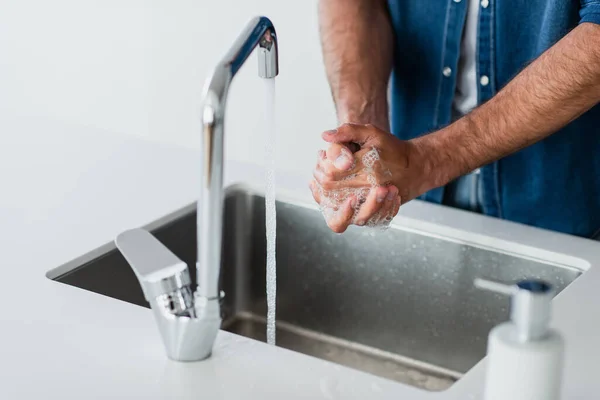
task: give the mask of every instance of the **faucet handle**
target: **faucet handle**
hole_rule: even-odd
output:
[[[137,228],[120,233],[115,240],[115,244],[132,268],[140,283],[146,300],[150,302],[160,296],[178,291],[190,285],[191,281],[187,265],[151,234],[145,230]]]

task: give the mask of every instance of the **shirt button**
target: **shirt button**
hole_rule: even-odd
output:
[[[452,0],[456,3],[460,3],[462,1],[460,0]]]
[[[443,71],[442,72],[445,77],[450,77],[452,73],[452,69],[449,67],[444,67]]]
[[[489,77],[485,75],[482,75],[480,79],[480,82],[482,86],[487,86],[490,82]]]
[[[481,1],[481,5],[483,8],[487,8],[489,5],[489,0],[483,0]]]

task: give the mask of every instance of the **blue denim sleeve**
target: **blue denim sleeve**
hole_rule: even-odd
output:
[[[580,23],[587,22],[595,23],[600,25],[600,0],[580,0],[581,6],[579,14],[580,14]]]

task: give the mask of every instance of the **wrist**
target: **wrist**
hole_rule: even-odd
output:
[[[409,141],[411,145],[411,153],[409,157],[409,165],[415,172],[418,176],[414,180],[419,183],[418,191],[419,195],[437,187],[444,185],[445,178],[443,173],[443,169],[440,168],[441,163],[437,154],[437,147],[436,140],[429,134]]]
[[[440,130],[411,140],[414,145],[416,156],[420,161],[419,163],[422,170],[424,186],[426,186],[425,191],[435,188],[443,186],[455,179],[471,171],[467,158],[464,147],[459,138],[467,133],[469,122],[464,118]]]
[[[336,105],[339,124],[347,123],[364,124],[371,124],[387,132],[390,131],[387,99],[384,97],[379,97],[374,99],[363,99],[355,101],[338,101]]]

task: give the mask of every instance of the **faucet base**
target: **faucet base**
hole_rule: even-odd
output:
[[[190,317],[176,316],[167,312],[159,307],[152,306],[168,357],[173,360],[178,361],[199,361],[208,358],[211,354],[213,345],[221,324],[219,301],[218,299],[210,300],[202,298],[197,298],[195,307],[196,311],[196,317]]]

